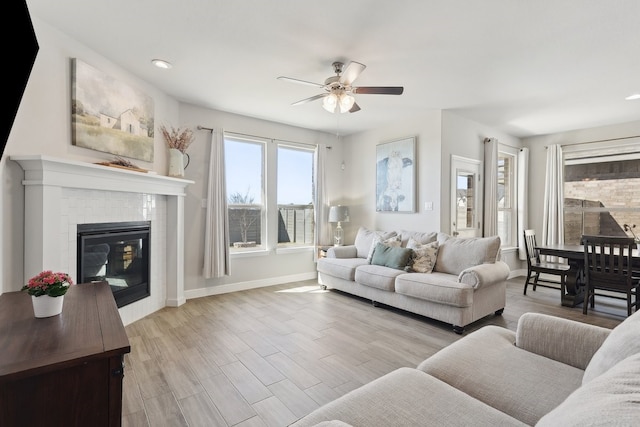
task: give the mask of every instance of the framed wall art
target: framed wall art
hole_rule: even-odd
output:
[[[72,126],[72,145],[150,162],[154,160],[154,103],[152,98],[139,90],[113,78],[78,59],[72,58],[72,110],[71,114]]]
[[[397,212],[414,213],[416,208],[415,193],[416,173],[415,162],[415,136],[379,144],[376,148],[376,212]]]

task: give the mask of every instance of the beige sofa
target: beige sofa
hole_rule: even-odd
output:
[[[516,332],[496,326],[485,326],[441,350],[421,363],[417,368],[399,368],[321,407],[294,423],[295,427],[323,425],[346,426],[521,426],[525,425],[545,427],[596,426],[640,426],[640,315],[636,312],[612,330],[542,314],[528,313],[520,317]]]
[[[317,267],[319,284],[371,300],[375,304],[380,303],[451,324],[456,333],[462,334],[465,326],[490,314],[501,314],[506,304],[506,283],[510,270],[507,264],[499,260],[500,240],[499,236],[483,238],[455,238],[439,232],[393,231],[374,231],[360,226],[353,245],[329,248],[326,257],[318,260]],[[380,249],[389,251],[390,257],[378,259]],[[411,258],[402,266],[406,253],[411,254]],[[417,260],[416,254],[424,255]]]

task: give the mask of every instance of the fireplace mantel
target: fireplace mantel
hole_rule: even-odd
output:
[[[45,269],[56,269],[61,272],[69,267],[70,251],[61,251],[61,226],[64,226],[63,216],[68,216],[73,208],[64,205],[63,195],[70,190],[89,190],[99,198],[120,193],[134,193],[130,197],[141,199],[134,195],[166,196],[166,224],[163,228],[163,237],[172,244],[166,244],[166,272],[162,271],[162,284],[166,289],[165,306],[179,306],[186,301],[184,294],[184,199],[186,195],[186,187],[194,181],[82,162],[41,155],[10,156],[24,171],[23,183],[25,190],[24,236],[25,240],[24,274],[27,279]],[[120,312],[126,324],[150,313],[151,308],[145,306],[144,310],[133,314]]]
[[[44,185],[71,188],[113,191],[122,191],[138,193],[178,196],[184,196],[186,186],[195,182],[194,181],[135,171],[84,162],[73,161],[40,155],[29,155],[27,156],[11,156],[10,159],[19,163],[25,172],[25,178],[23,182],[24,186],[37,185]]]

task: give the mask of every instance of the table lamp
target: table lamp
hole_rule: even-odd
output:
[[[331,206],[329,212],[329,223],[337,223],[337,225],[334,234],[334,246],[343,246],[343,230],[341,226],[341,222],[349,222],[349,214],[347,206],[336,205],[338,206]]]

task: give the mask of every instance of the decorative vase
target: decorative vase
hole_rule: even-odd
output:
[[[52,297],[47,295],[37,296],[32,296],[32,301],[34,313],[36,318],[44,318],[54,316],[60,314],[62,311],[64,299],[64,295],[56,297]]]
[[[184,171],[188,163],[189,159],[187,155],[179,150],[174,148],[169,148],[169,170],[168,175],[172,177],[184,177]]]

